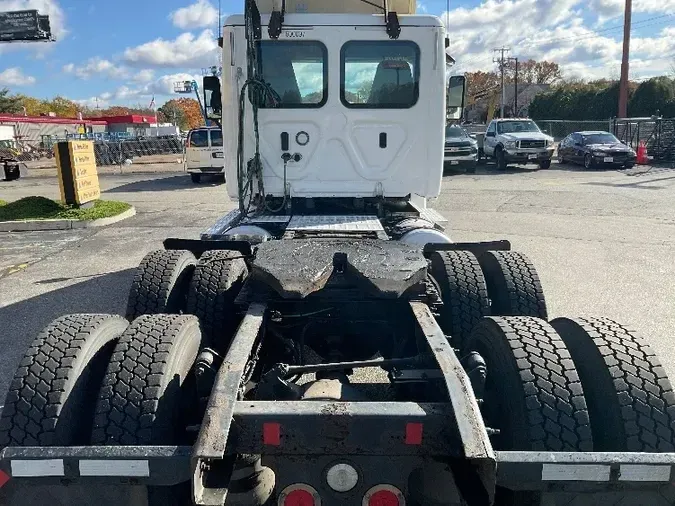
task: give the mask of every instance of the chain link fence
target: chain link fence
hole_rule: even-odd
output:
[[[133,162],[137,159],[155,155],[184,154],[184,144],[180,138],[174,137],[170,138],[134,139],[119,141],[94,141],[94,149],[97,166],[116,165],[127,163],[127,160]]]
[[[82,137],[83,140],[93,140],[97,166],[120,165],[142,161],[146,158],[157,155],[179,155],[184,156],[185,150],[185,144],[182,138],[178,137],[134,138],[123,139],[114,137],[93,139]],[[36,145],[31,145],[15,141],[0,141],[0,159],[6,159],[24,162],[49,161],[54,158],[54,145],[58,142],[68,140],[76,140],[80,137],[70,136],[66,138],[54,138],[46,139]]]
[[[612,124],[611,120],[589,121],[551,120],[535,120],[536,123],[543,132],[553,137],[557,143],[571,133],[586,130],[611,131]],[[462,127],[468,132],[475,135],[484,134],[487,128],[486,124],[476,124],[463,124]]]
[[[611,120],[588,121],[586,120],[581,121],[561,120],[536,120],[537,124],[542,131],[553,137],[557,143],[572,133],[582,131],[604,131],[611,132]]]
[[[669,162],[675,161],[675,118],[629,118],[625,119],[615,119],[612,123],[612,131],[615,136],[623,142],[637,150],[641,141],[647,147],[648,155],[656,161]]]

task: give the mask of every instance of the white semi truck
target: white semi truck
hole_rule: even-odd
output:
[[[346,506],[635,505],[673,505],[675,452],[675,393],[657,358],[645,342],[621,324],[604,318],[550,318],[535,266],[505,240],[455,244],[443,231],[446,221],[425,204],[441,192],[446,107],[462,112],[463,78],[446,80],[445,30],[439,18],[426,15],[398,15],[383,2],[382,13],[298,13],[260,10],[254,0],[246,0],[243,15],[229,17],[224,26],[222,84],[216,76],[205,77],[207,115],[222,124],[228,193],[239,205],[196,239],[167,238],[164,249],[148,253],[134,275],[125,315],[68,315],[55,320],[35,339],[17,369],[0,420],[0,490],[8,504],[85,504]],[[364,382],[363,370],[380,371]]]

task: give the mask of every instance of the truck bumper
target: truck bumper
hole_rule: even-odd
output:
[[[455,156],[446,153],[444,157],[444,165],[449,166],[455,166],[463,168],[475,167],[477,163],[478,157],[477,153],[469,155],[461,156]]]
[[[187,171],[188,173],[205,174],[217,174],[224,173],[224,167],[197,167],[193,168],[188,168]]]
[[[512,163],[540,163],[540,162],[552,159],[554,148],[550,148],[546,149],[511,149],[505,151],[505,158],[507,162]]]
[[[606,497],[610,504],[648,504],[652,506],[672,505],[675,497],[675,454],[622,453],[524,452],[496,452],[497,473],[495,485],[510,491],[528,493],[541,498],[541,504],[600,504]],[[73,493],[73,501],[56,503],[75,506],[96,504],[107,505],[109,487],[167,486],[189,481],[193,470],[189,459],[194,447],[186,446],[168,447],[146,446],[107,446],[97,447],[6,448],[0,454],[0,471],[10,478],[0,492],[0,498],[6,495],[8,506],[23,504],[17,490],[38,486],[53,491],[54,498]],[[402,464],[422,463],[420,458],[395,456],[344,456],[327,456],[323,459],[353,460],[364,471],[376,470],[385,481],[395,462]],[[317,461],[318,455],[279,454],[269,456],[268,462],[286,476],[281,482],[298,479],[292,475],[297,464],[305,474],[310,473],[306,464]],[[335,500],[322,488],[322,505],[360,505],[362,499],[346,500],[343,494],[335,494]],[[323,481],[322,470],[320,465],[316,475]],[[400,469],[411,469],[415,466],[401,465]]]

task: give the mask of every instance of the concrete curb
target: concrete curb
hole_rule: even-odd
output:
[[[61,219],[51,220],[8,221],[0,222],[0,232],[48,231],[59,230],[66,230],[90,228],[107,226],[131,217],[136,216],[136,209],[132,206],[130,209],[112,217],[86,221]]]

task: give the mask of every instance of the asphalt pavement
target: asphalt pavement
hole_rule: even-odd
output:
[[[445,176],[442,194],[432,205],[450,220],[448,234],[456,241],[510,239],[514,249],[525,253],[534,261],[542,279],[551,317],[586,315],[607,316],[625,322],[647,338],[661,356],[671,377],[675,380],[675,188],[675,169],[653,169],[647,171],[591,171],[554,164],[550,170],[511,170],[499,174],[481,167],[477,174]],[[0,233],[0,405],[14,371],[30,340],[53,318],[71,312],[123,313],[133,269],[148,251],[161,247],[162,240],[168,237],[194,238],[235,205],[228,200],[224,185],[213,181],[195,186],[183,171],[153,174],[108,174],[101,176],[103,198],[127,201],[137,208],[137,216],[106,228],[73,231]],[[58,198],[58,183],[51,177],[28,177],[9,183],[0,181],[0,199],[11,200],[34,194]]]

